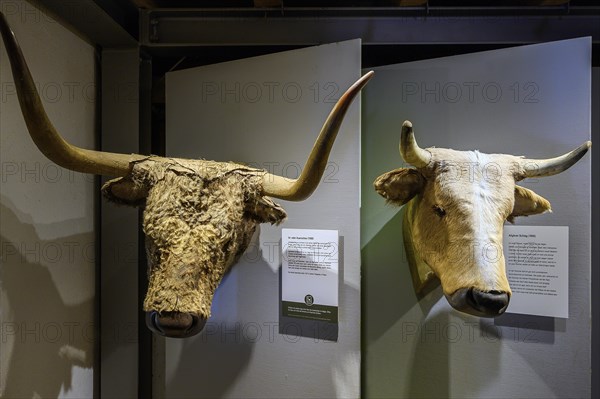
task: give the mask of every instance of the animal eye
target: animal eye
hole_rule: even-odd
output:
[[[434,205],[432,208],[435,213],[441,218],[446,215],[446,211],[444,209],[437,205]]]

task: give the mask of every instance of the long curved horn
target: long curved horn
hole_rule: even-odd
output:
[[[405,162],[418,168],[422,168],[428,165],[431,160],[431,154],[430,152],[419,147],[415,139],[412,124],[409,120],[403,122],[401,133],[401,138],[399,147],[400,153]]]
[[[14,79],[21,110],[31,137],[41,152],[52,161],[61,166],[78,172],[98,174],[113,176],[125,176],[130,169],[130,161],[135,160],[137,156],[96,151],[84,149],[71,145],[63,139],[52,124],[47,115],[24,57],[15,37],[6,20],[4,15],[0,12],[0,32],[6,48]]]
[[[371,78],[375,72],[371,71],[364,75],[347,90],[341,97],[333,108],[325,122],[301,173],[297,179],[293,180],[280,176],[271,174],[266,174],[263,178],[263,194],[269,196],[292,201],[300,201],[310,196],[317,187],[326,168],[329,155],[345,114],[355,97]]]
[[[519,180],[526,178],[551,176],[563,172],[573,165],[582,158],[592,145],[591,141],[587,141],[570,152],[558,157],[547,159],[529,159],[525,158],[520,160],[521,168],[524,171],[518,175]]]

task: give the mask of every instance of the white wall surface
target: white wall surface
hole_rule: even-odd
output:
[[[402,242],[402,211],[387,204],[372,188],[372,181],[382,173],[403,166],[398,150],[401,123],[406,119],[412,120],[419,145],[522,155],[532,158],[546,158],[567,152],[591,138],[591,39],[578,39],[388,66],[376,69],[376,76],[364,92],[363,105],[361,242],[363,261],[365,308],[365,397],[490,397],[590,397],[590,325],[591,154],[586,155],[579,163],[560,175],[521,183],[551,201],[554,213],[517,219],[517,225],[569,226],[569,319],[551,318],[506,314],[496,319],[479,319],[452,310],[438,288],[419,301],[415,296]]]
[[[360,269],[359,246],[359,154],[360,111],[358,98],[348,112],[332,152],[324,181],[309,200],[298,203],[280,201],[288,213],[288,220],[278,228],[263,224],[246,254],[223,281],[216,293],[212,308],[212,315],[202,335],[182,340],[166,339],[166,397],[291,398],[358,397],[360,386]],[[268,169],[275,173],[296,177],[297,165],[303,165],[322,125],[333,105],[328,96],[336,100],[360,75],[360,41],[356,40],[170,73],[167,77],[167,154],[171,156],[245,162]],[[295,228],[338,229],[343,247],[340,281],[340,325],[338,342],[332,342],[279,334],[280,243],[282,227]]]
[[[0,51],[0,199],[0,397],[44,397],[83,398],[93,396],[94,328],[94,259],[95,253],[93,176],[71,172],[56,166],[44,157],[30,139],[20,111],[6,54],[2,43]],[[41,89],[42,98],[51,120],[67,140],[76,145],[88,148],[94,147],[95,84],[94,79],[94,48],[25,1],[0,1],[0,6],[16,34],[35,80]]]

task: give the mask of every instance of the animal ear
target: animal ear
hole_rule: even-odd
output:
[[[411,168],[399,168],[383,174],[374,181],[375,190],[388,201],[397,205],[403,205],[413,198],[417,194],[422,190],[425,180],[422,174],[415,169]]]
[[[134,181],[127,177],[120,178],[114,179],[105,183],[102,188],[102,192],[105,197],[112,202],[125,205],[136,206],[143,204],[148,194],[148,190],[146,186],[141,183]]]
[[[268,197],[262,196],[258,196],[246,202],[246,208],[245,208],[247,216],[258,223],[268,223],[277,225],[286,220],[287,214],[283,208]]]
[[[544,213],[545,212],[551,212],[551,205],[549,201],[529,189],[519,186],[515,186],[515,201],[513,210],[507,219],[511,222],[513,221],[514,217],[521,216],[526,216]]]

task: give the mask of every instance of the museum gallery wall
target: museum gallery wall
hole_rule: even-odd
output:
[[[411,120],[419,146],[520,155],[538,159],[562,155],[590,139],[591,46],[589,38],[566,41],[485,52],[375,68],[376,78],[363,94],[361,245],[366,306],[363,310],[366,397],[466,397],[540,397],[589,396],[590,392],[590,174],[591,157],[585,156],[572,168],[558,175],[525,180],[519,183],[551,201],[553,212],[513,219],[516,226],[568,226],[568,317],[547,317],[511,313],[511,302],[503,316],[493,319],[466,316],[451,309],[439,287],[416,295],[403,243],[403,209],[387,204],[373,189],[373,181],[383,173],[405,166],[395,145],[399,142],[402,121]],[[513,303],[518,303],[517,281],[513,280]],[[550,297],[541,296],[541,302],[555,308]],[[493,167],[473,162],[471,168]],[[485,250],[485,243],[472,251]]]
[[[334,145],[320,186],[311,197],[302,202],[280,201],[289,216],[280,226],[261,225],[248,250],[222,282],[214,298],[211,318],[204,331],[198,337],[182,341],[167,340],[165,372],[167,396],[182,397],[214,396],[243,397],[252,392],[269,397],[318,397],[355,397],[360,395],[360,296],[359,219],[359,165],[360,102],[356,101],[348,111]],[[360,41],[356,40],[174,72],[167,75],[167,154],[172,156],[227,160],[232,159],[295,179],[333,103],[360,75]],[[300,323],[280,324],[280,299],[281,228],[338,229],[340,238],[339,323],[337,342],[322,339],[321,335],[299,336]],[[317,324],[309,325],[307,329],[326,328]],[[205,380],[198,377],[198,373],[209,377]],[[199,358],[212,361],[196,363]]]
[[[0,233],[1,237],[0,278],[1,283],[0,312],[1,339],[0,344],[0,397],[92,397],[95,332],[94,327],[95,265],[96,255],[94,176],[71,172],[57,166],[43,155],[30,139],[21,113],[4,45],[0,50],[0,80],[1,84],[0,119],[0,163],[2,170],[0,184]],[[95,55],[94,48],[42,12],[25,2],[1,2],[0,7],[27,7],[27,18],[21,18],[22,14],[10,15],[8,19],[22,46],[50,117],[63,132],[66,139],[82,147],[93,148],[95,144]]]
[[[281,206],[261,197],[242,213],[256,221],[278,223],[245,230],[241,254],[223,280],[216,276],[214,300],[201,298],[206,313],[193,311],[188,321],[180,310],[164,310],[170,295],[162,285],[171,275],[152,281],[146,304],[148,326],[156,333],[153,358],[155,394],[166,397],[430,397],[514,397],[590,396],[590,156],[585,156],[590,138],[591,40],[585,38],[376,68],[376,75],[362,96],[349,107],[316,192],[303,202],[280,201]],[[93,176],[68,171],[45,159],[27,137],[5,55],[2,49],[2,198],[2,272],[0,392],[5,396],[90,397],[94,386],[94,283],[95,245]],[[298,176],[323,122],[346,88],[363,75],[362,87],[371,76],[360,69],[360,39],[174,72],[167,75],[167,156],[237,162],[241,165],[219,164],[219,176],[248,173],[240,180],[251,188],[242,198],[251,202],[254,180],[262,180],[259,191],[278,196],[255,168],[294,179]],[[537,160],[564,154],[580,146],[561,173],[547,178],[530,172],[516,192],[535,198],[530,217],[515,218],[511,238],[504,234],[504,249],[518,247],[518,238],[554,233],[552,260],[541,265],[552,270],[549,283],[522,274],[511,262],[506,285],[477,294],[471,287],[462,298],[445,294],[427,267],[416,273],[403,222],[408,208],[390,193],[387,176],[408,163],[421,168],[420,161],[439,150],[420,150],[412,144],[413,131],[420,146],[528,156]],[[25,54],[52,122],[71,144],[93,149],[95,100],[84,87],[94,87],[94,51],[44,15],[33,23],[9,20],[24,47],[35,48],[36,37],[55,44]],[[339,272],[334,272],[335,323],[310,322],[285,316],[286,284],[282,229],[334,230],[339,239]],[[166,219],[152,217],[151,209],[170,214],[154,185],[146,187],[146,181],[163,184],[167,175],[178,181],[187,172],[202,179],[174,195],[183,203],[189,194],[214,189],[213,163],[138,157],[124,177],[105,186],[105,195],[119,203],[147,206],[143,218],[152,270],[162,270],[162,255],[152,258],[165,234],[152,232]],[[477,158],[459,167],[469,177],[499,175],[484,154],[470,153]],[[115,342],[105,348],[103,359],[110,361],[113,351],[134,349]],[[124,380],[105,392],[110,395],[136,388]],[[440,219],[453,209],[436,205],[431,210]],[[103,227],[118,227],[118,210]],[[166,251],[185,258],[191,247]],[[177,307],[189,292],[175,290]],[[497,317],[480,318],[455,311],[449,304],[464,312]],[[127,316],[125,312],[111,317],[116,325]],[[102,70],[119,58],[107,55]],[[28,281],[34,293],[21,288],[20,281]],[[70,88],[68,96],[59,96],[65,84]],[[118,168],[120,156],[105,168]],[[401,129],[405,142],[397,152]],[[306,305],[312,307],[312,295],[305,296]],[[159,335],[186,337],[164,340]],[[57,48],[70,54],[56,57]],[[104,284],[114,273],[102,274]],[[107,73],[107,82],[120,79]]]

